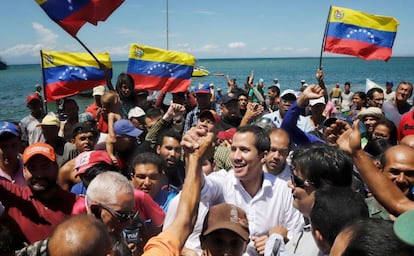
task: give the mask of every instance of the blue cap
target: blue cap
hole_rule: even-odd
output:
[[[135,127],[130,120],[124,119],[120,119],[122,120],[119,120],[114,123],[114,132],[116,136],[123,136],[125,135],[133,137],[137,137],[142,134],[143,131]]]
[[[7,132],[12,134],[16,136],[19,136],[19,131],[18,127],[14,124],[9,122],[0,122],[0,135]]]
[[[210,93],[210,86],[207,84],[200,83],[197,87],[195,91],[195,93],[206,93],[204,94]]]
[[[388,84],[389,84],[393,86],[393,82],[394,81],[390,80],[385,83]]]
[[[238,100],[235,96],[231,96],[227,94],[226,94],[222,96],[219,101],[220,104],[226,104],[232,101],[236,101]]]

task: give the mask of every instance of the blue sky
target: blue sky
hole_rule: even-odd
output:
[[[414,10],[414,1],[406,0],[391,1],[387,0],[364,0],[318,1],[302,0],[281,1],[275,0],[169,0],[169,49],[189,53],[200,59],[207,58],[281,57],[319,57],[324,29],[330,5],[345,7],[375,14],[396,17],[400,24],[393,50],[393,56],[414,56],[413,46],[414,42],[414,20],[410,10]],[[70,51],[78,52],[84,51],[77,41],[64,31],[46,15],[34,0],[8,0],[2,2],[0,13],[0,57],[9,64],[39,63],[39,50]],[[166,0],[126,0],[107,20],[95,26],[87,24],[81,28],[77,35],[93,52],[109,51],[113,60],[127,60],[130,43],[134,42],[166,49]],[[324,53],[324,56],[340,56],[342,55]]]

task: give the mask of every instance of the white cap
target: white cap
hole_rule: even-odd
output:
[[[299,81],[302,83],[303,83],[307,82],[304,80]]]
[[[294,96],[296,99],[297,97],[298,92],[297,94],[297,92],[291,89],[287,89],[285,90],[280,94],[280,98],[282,98],[287,95],[290,94]]]
[[[135,108],[130,109],[128,113],[128,119],[129,119],[133,117],[137,118],[145,115],[146,114],[144,110],[142,108],[138,107],[133,107]]]
[[[315,99],[313,99],[309,100],[309,104],[312,106],[313,106],[319,103],[326,104],[325,99],[323,96],[322,97]]]
[[[102,96],[104,94],[105,90],[105,86],[101,85],[97,86],[93,88],[93,92],[92,95],[95,96],[97,95]]]

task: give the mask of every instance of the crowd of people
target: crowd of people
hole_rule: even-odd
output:
[[[215,88],[213,84],[199,84],[194,91],[171,93],[171,102],[165,103],[168,92],[161,92],[156,100],[150,100],[148,91],[135,89],[132,77],[125,73],[119,75],[115,87],[101,85],[93,89],[94,102],[82,112],[74,98],[62,99],[58,113],[45,113],[40,92],[27,95],[26,102],[30,113],[18,123],[0,121],[0,255],[214,255],[310,255],[414,255],[414,107],[409,103],[414,86],[409,82],[401,81],[393,92],[393,82],[387,81],[386,90],[376,87],[364,92],[352,92],[350,82],[345,82],[343,91],[339,82],[329,91],[325,84],[323,71],[317,70],[314,83],[301,82],[298,90],[282,90],[278,78],[268,87],[262,78],[255,84],[253,71],[247,78],[243,86],[239,86],[235,78],[224,77],[228,89]]]

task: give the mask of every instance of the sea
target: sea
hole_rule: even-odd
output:
[[[226,92],[227,86],[224,75],[237,79],[238,86],[242,87],[250,73],[254,71],[255,83],[261,78],[265,81],[265,87],[273,85],[273,78],[278,78],[282,90],[289,89],[299,90],[300,80],[304,80],[309,84],[316,83],[315,74],[320,64],[320,58],[252,58],[244,59],[198,59],[196,65],[204,67],[210,71],[210,76],[193,78],[189,89],[193,90],[201,83],[213,83],[216,89],[221,88]],[[329,90],[338,82],[342,86],[347,81],[351,82],[351,91],[365,91],[366,79],[370,79],[383,87],[388,79],[394,81],[394,89],[400,81],[414,82],[414,57],[393,57],[388,62],[372,60],[368,61],[352,57],[330,57],[322,59],[322,66],[325,76],[325,82]],[[32,64],[28,65],[11,65],[5,70],[0,70],[0,121],[18,121],[29,114],[25,101],[26,96],[35,92],[35,84],[42,84],[42,74],[40,64]],[[127,70],[127,61],[113,62],[113,76],[112,81],[114,85],[119,74]],[[72,97],[78,102],[81,111],[93,102],[93,97],[77,95]],[[47,106],[47,112],[56,112],[56,104],[51,101]],[[170,98],[166,97],[167,104]]]

